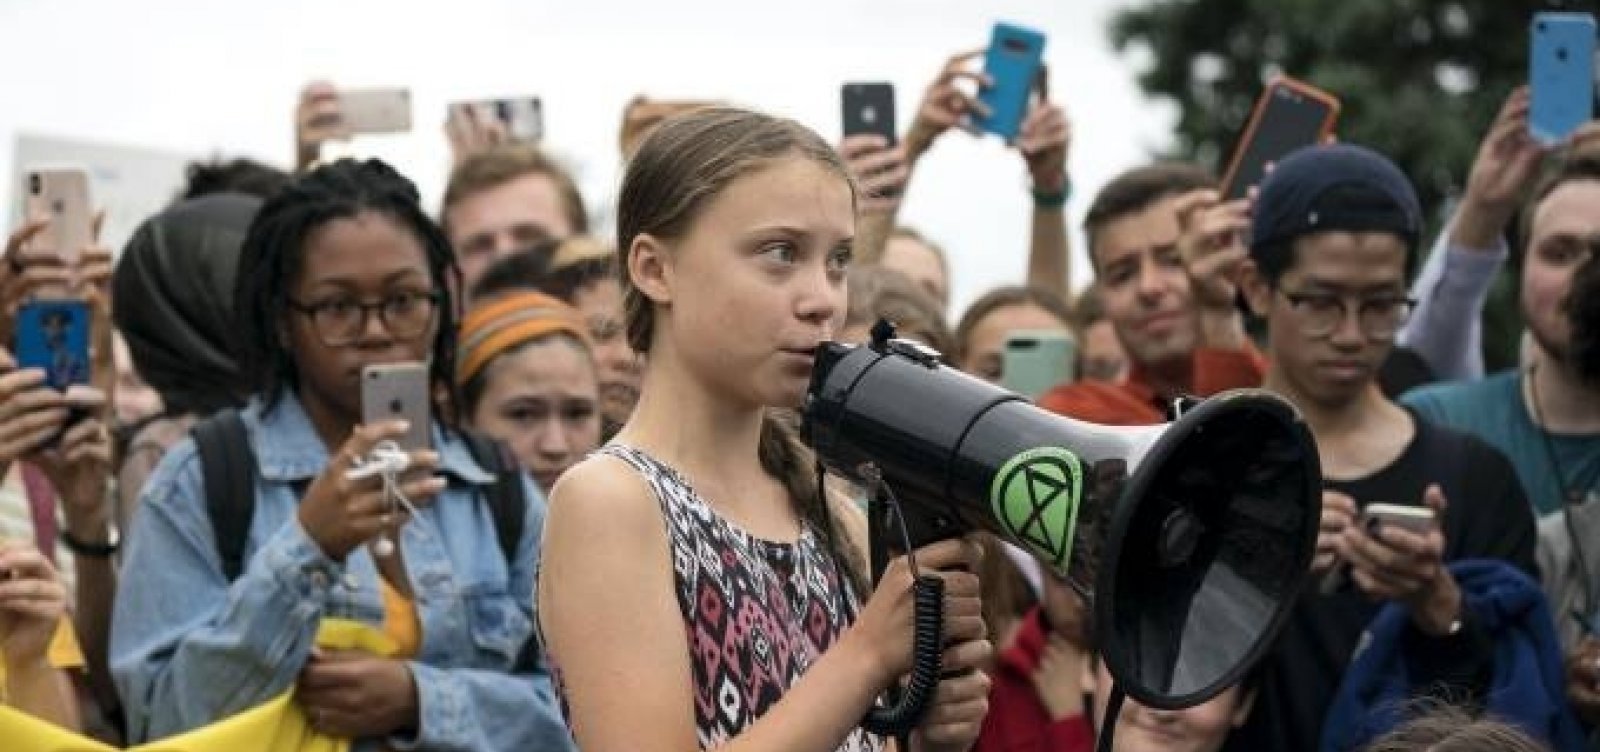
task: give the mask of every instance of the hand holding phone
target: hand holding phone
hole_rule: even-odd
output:
[[[1375,502],[1367,505],[1362,510],[1358,522],[1368,536],[1376,538],[1381,528],[1390,526],[1399,528],[1420,536],[1428,534],[1435,526],[1436,516],[1432,509],[1420,506],[1402,505]]]
[[[1280,76],[1270,81],[1258,99],[1242,134],[1236,145],[1222,183],[1224,200],[1231,201],[1246,197],[1250,188],[1259,184],[1266,174],[1269,164],[1279,161],[1297,149],[1324,143],[1332,134],[1340,109],[1340,101],[1332,95],[1303,82]]]
[[[1036,192],[1065,193],[1067,181],[1066,162],[1070,145],[1071,127],[1065,109],[1049,100],[1048,67],[1041,64],[1035,85],[1035,93],[1022,124],[1016,144],[1029,170],[1033,188]]]
[[[542,102],[540,97],[526,97],[462,101],[450,104],[447,128],[454,148],[459,152],[475,152],[502,142],[537,144],[542,140],[544,133]]]
[[[70,409],[65,394],[46,387],[44,371],[36,369],[20,369],[8,350],[0,347],[0,415],[5,416],[0,421],[0,463],[9,462],[29,456],[48,444],[62,433],[70,417]]]
[[[410,520],[407,508],[386,503],[382,479],[373,477],[352,480],[348,474],[358,461],[371,457],[375,448],[383,442],[408,443],[407,431],[402,431],[392,419],[382,419],[361,424],[332,457],[307,490],[296,512],[303,529],[326,555],[340,561],[361,544],[391,537]],[[434,474],[438,465],[438,455],[430,451],[410,452],[410,468],[400,479],[399,490],[415,507],[422,507],[447,487],[445,478]]]
[[[979,130],[999,135],[1008,143],[1016,143],[1028,105],[1030,93],[1034,91],[1041,66],[1046,39],[1042,32],[1013,24],[997,23],[992,31],[991,42],[985,54],[984,72],[989,84],[981,89],[978,100],[984,105],[983,111],[975,112],[971,122]]]
[[[986,53],[985,47],[954,54],[947,60],[934,80],[926,89],[905,139],[908,157],[913,161],[926,152],[937,138],[949,129],[955,127],[971,130],[972,116],[989,113],[988,106],[979,101],[975,92],[993,83],[985,73],[970,69],[969,64]]]

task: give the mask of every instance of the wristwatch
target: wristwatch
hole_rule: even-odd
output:
[[[90,543],[78,540],[65,529],[61,530],[58,537],[61,543],[75,555],[96,558],[107,558],[115,554],[120,549],[120,534],[116,527],[108,525],[108,534],[107,541],[103,543]]]

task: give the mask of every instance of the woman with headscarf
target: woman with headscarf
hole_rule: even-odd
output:
[[[224,193],[184,201],[145,221],[130,239],[115,270],[112,284],[114,323],[125,339],[140,377],[160,394],[165,408],[157,417],[128,427],[118,475],[118,519],[120,528],[128,529],[144,482],[169,447],[185,437],[195,421],[223,408],[243,405],[247,389],[232,352],[232,297],[238,259],[244,236],[262,201],[251,196]]]

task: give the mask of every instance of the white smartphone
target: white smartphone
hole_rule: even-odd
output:
[[[398,441],[404,450],[413,451],[431,448],[431,405],[428,367],[423,363],[400,363],[370,366],[363,369],[361,385],[363,424],[399,419],[409,422],[409,430]]]
[[[343,126],[352,134],[372,134],[409,132],[412,127],[412,103],[410,91],[404,88],[341,89],[338,94]]]
[[[30,242],[36,246],[46,247],[58,254],[67,266],[77,265],[81,253],[93,240],[93,213],[89,189],[89,178],[87,170],[79,168],[55,168],[51,169],[30,169],[25,172],[23,189],[25,219],[30,220],[40,218],[49,219],[50,226]]]
[[[537,144],[544,136],[544,124],[541,98],[534,96],[458,102],[451,105],[450,117],[460,117],[467,112],[473,112],[481,120],[498,120],[503,124],[510,139],[515,142]]]
[[[1433,527],[1436,520],[1434,510],[1428,507],[1382,503],[1369,503],[1362,509],[1360,524],[1369,535],[1375,534],[1380,526],[1396,526],[1418,535],[1426,535]]]

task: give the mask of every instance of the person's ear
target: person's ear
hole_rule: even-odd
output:
[[[641,233],[634,238],[628,250],[626,271],[632,284],[645,298],[658,305],[671,305],[674,276],[669,250],[664,242],[652,235]]]
[[[1265,318],[1270,307],[1273,293],[1272,285],[1264,276],[1254,260],[1246,258],[1241,264],[1238,270],[1238,287],[1254,316]]]

